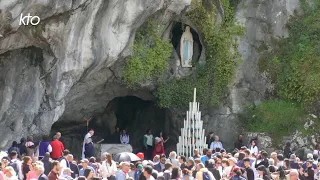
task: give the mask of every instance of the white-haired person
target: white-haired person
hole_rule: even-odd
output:
[[[15,171],[14,171],[13,167],[9,166],[7,166],[6,168],[5,166],[4,173],[5,171],[5,176],[6,180],[18,180],[18,178]]]
[[[128,178],[129,178],[128,171],[129,173],[130,167],[130,163],[128,162],[121,162],[120,165],[120,170],[117,171],[115,178],[117,180],[124,180]]]
[[[179,160],[177,159],[177,155],[175,151],[171,151],[173,152],[170,152],[168,159],[166,161],[167,163],[171,163],[172,165],[172,167],[179,167],[180,165],[179,164]]]
[[[197,180],[201,180],[206,179],[203,177],[207,177],[205,178],[208,179],[215,180],[215,179],[212,173],[206,168],[205,168],[204,164],[200,163],[197,165],[197,169],[196,178]]]
[[[215,141],[212,142],[210,146],[211,151],[212,150],[216,150],[218,147],[221,151],[222,150],[224,149],[222,143],[220,141],[219,136],[215,136]]]
[[[71,174],[74,172],[69,168],[64,168],[64,170],[63,168],[60,176],[59,179],[69,180],[73,180],[73,177],[72,179]]]
[[[37,177],[38,175],[38,180],[48,180],[48,177],[44,174],[45,170],[44,166],[40,164],[38,164],[35,166],[35,170]]]

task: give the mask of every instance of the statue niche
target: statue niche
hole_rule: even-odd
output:
[[[193,49],[193,37],[190,31],[190,27],[188,26],[187,25],[185,31],[182,35],[180,43],[180,51],[181,63],[182,67],[192,67],[192,63]]]

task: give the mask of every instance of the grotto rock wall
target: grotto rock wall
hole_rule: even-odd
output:
[[[273,86],[259,70],[258,65],[259,58],[263,52],[271,48],[271,42],[272,38],[284,37],[288,35],[286,24],[292,14],[300,11],[300,5],[299,0],[282,0],[278,1],[272,0],[244,0],[239,3],[237,7],[235,17],[237,22],[244,27],[244,35],[238,39],[238,52],[240,53],[242,61],[237,67],[235,75],[225,96],[225,100],[219,108],[209,108],[203,112],[203,118],[207,132],[212,131],[218,135],[224,143],[227,149],[232,149],[234,140],[236,139],[238,134],[242,132],[239,125],[237,114],[243,111],[244,107],[248,104],[253,104],[258,103],[265,98],[266,94],[273,91]]]
[[[32,1],[0,0],[0,66],[1,70],[0,75],[0,121],[1,125],[0,147],[8,146],[13,140],[17,140],[26,135],[33,135],[48,134],[53,123],[59,119],[66,110],[64,117],[82,121],[84,115],[94,110],[99,111],[115,96],[131,94],[146,98],[151,98],[145,93],[127,91],[117,80],[117,73],[111,67],[118,61],[122,60],[131,53],[135,31],[149,17],[157,12],[165,13],[167,20],[180,13],[190,5],[190,0],[179,1],[175,0],[112,0],[108,1],[102,0],[84,0],[46,1],[38,0]],[[19,26],[20,13],[35,15],[41,17],[41,23],[36,26]],[[35,59],[31,53],[35,48],[41,55],[39,61],[31,62]],[[78,109],[81,104],[82,109]]]

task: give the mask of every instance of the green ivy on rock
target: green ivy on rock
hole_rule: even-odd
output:
[[[316,1],[312,8],[308,8],[303,0],[302,6],[305,11],[302,15],[294,15],[289,21],[287,25],[289,32],[289,37],[280,39],[276,43],[277,46],[271,52],[266,54],[259,62],[260,71],[268,72],[269,76],[276,85],[276,92],[280,99],[291,101],[295,101],[303,104],[307,111],[313,111],[314,104],[319,101],[320,93],[320,13],[320,3]]]
[[[197,88],[197,96],[201,105],[217,105],[222,97],[233,76],[236,66],[236,62],[239,58],[237,52],[236,44],[233,38],[236,35],[240,35],[243,31],[241,27],[235,24],[234,19],[234,9],[230,5],[228,0],[222,0],[225,12],[225,16],[221,25],[216,27],[214,20],[215,15],[212,9],[214,8],[207,8],[200,2],[193,0],[191,7],[187,15],[197,27],[204,40],[204,43],[206,55],[206,65],[196,65],[196,76],[188,77],[164,83],[159,86],[157,90],[157,96],[159,99],[159,106],[167,108],[179,108],[186,107],[192,99],[193,88]]]
[[[153,20],[148,20],[136,33],[133,49],[133,56],[128,59],[124,68],[124,79],[127,84],[132,87],[138,83],[143,82],[149,80],[153,78],[161,78],[164,73],[168,67],[168,59],[171,54],[172,45],[167,39],[163,39],[159,31],[162,27]]]

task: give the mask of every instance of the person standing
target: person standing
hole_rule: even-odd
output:
[[[9,155],[12,151],[16,151],[18,153],[18,157],[20,157],[21,156],[19,147],[17,142],[15,141],[13,141],[12,146],[8,149],[8,153]]]
[[[61,137],[62,136],[60,132],[57,132],[56,135],[58,140],[60,141]]]
[[[31,157],[27,156],[24,156],[22,166],[23,180],[26,180],[27,179],[27,175],[30,170],[30,168],[32,161]]]
[[[21,167],[22,169],[22,163],[18,158],[18,153],[15,151],[11,151],[10,153],[10,157],[11,161],[10,159],[8,166],[12,166],[17,175],[20,180],[24,179],[23,178],[23,173]]]
[[[86,153],[88,155],[90,155],[93,145],[92,139],[91,138],[94,134],[94,130],[91,130],[85,135],[83,143],[82,155],[82,159],[85,159],[87,156],[85,155],[85,151]],[[86,147],[87,149],[87,153],[86,151]]]
[[[250,150],[251,154],[255,156],[256,158],[258,154],[259,153],[256,140],[252,140]]]
[[[206,141],[207,146],[208,144],[208,149],[210,149],[210,146],[213,141],[214,143],[214,134],[212,131],[208,133],[210,134],[207,135]]]
[[[290,158],[290,157],[292,153],[291,147],[291,143],[289,142],[287,142],[283,151],[283,154],[285,158]]]
[[[120,142],[119,138],[120,136],[120,128],[117,126],[115,126],[115,131],[112,136],[112,143],[119,144]]]
[[[57,160],[58,159],[62,156],[62,152],[64,151],[64,146],[61,141],[58,140],[57,136],[56,134],[53,138],[53,140],[50,144],[52,148],[51,157],[53,160]]]
[[[61,168],[63,169],[68,168],[70,168],[70,164],[68,160],[67,161],[68,156],[70,153],[70,151],[66,149],[63,151],[63,156],[60,158],[59,159]]]
[[[46,176],[50,173],[51,169],[50,165],[51,165],[50,157],[50,153],[48,151],[43,158],[41,160],[42,164],[43,162],[44,169],[44,173]]]
[[[20,153],[21,157],[22,155],[26,155],[27,153],[27,149],[25,145],[26,141],[25,138],[21,138],[20,143],[18,146],[19,148]]]
[[[240,150],[242,146],[243,147],[244,146],[243,141],[243,136],[241,135],[239,135],[238,138],[234,143],[234,149],[236,149]]]
[[[165,140],[164,141],[163,134],[161,131],[159,134],[159,137],[156,137],[155,140],[155,147],[153,151],[153,157],[157,155],[160,155],[165,154],[164,143],[166,143],[167,142],[169,138],[168,138]]]
[[[151,129],[148,129],[146,134],[144,136],[143,142],[145,150],[146,150],[145,155],[145,159],[148,160],[152,160],[152,156],[153,148],[154,137],[153,137]]]
[[[120,140],[121,144],[129,144],[129,135],[127,133],[126,129],[124,129],[123,128],[122,133],[120,136]]]
[[[31,157],[33,161],[35,161],[34,156],[35,158],[35,145],[33,141],[33,137],[32,136],[28,136],[27,139],[27,143],[26,141],[25,145],[27,149],[27,156],[30,156]]]
[[[40,160],[44,157],[47,152],[51,153],[52,152],[52,148],[49,141],[47,136],[44,136],[42,141],[39,142],[38,149],[36,153],[38,157],[39,161]]]

